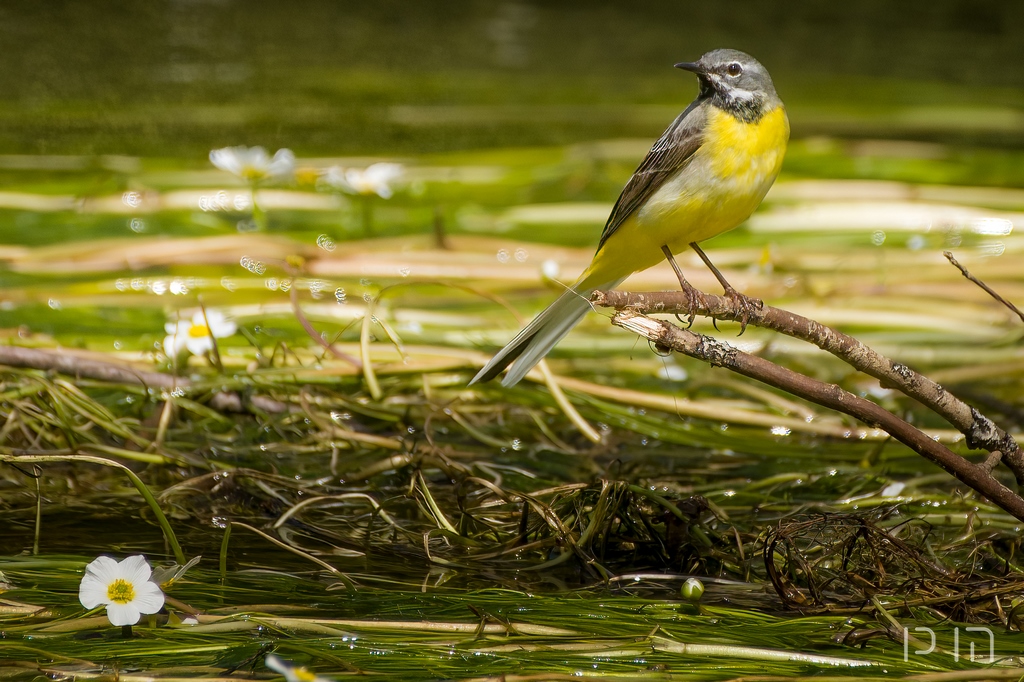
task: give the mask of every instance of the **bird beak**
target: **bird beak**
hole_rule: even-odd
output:
[[[674,65],[674,67],[688,71],[696,74],[699,76],[707,76],[707,71],[703,66],[696,62],[682,62]]]

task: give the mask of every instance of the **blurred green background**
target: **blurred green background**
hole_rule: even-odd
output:
[[[834,133],[1003,145],[1024,143],[1023,3],[991,0],[850,1],[616,2],[381,1],[375,2],[184,0],[86,3],[9,0],[0,7],[0,153],[113,154],[202,157],[213,147],[256,141],[268,147],[290,146],[300,155],[419,153],[482,147],[560,144],[609,137],[655,137],[695,92],[694,80],[670,66],[724,45],[748,51],[767,65],[790,109],[795,137]]]

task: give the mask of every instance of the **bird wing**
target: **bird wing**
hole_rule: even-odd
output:
[[[601,235],[598,250],[629,216],[641,207],[670,177],[687,164],[702,142],[702,133],[706,117],[704,108],[699,106],[704,101],[698,98],[686,108],[673,122],[656,142],[626,184],[614,206]]]

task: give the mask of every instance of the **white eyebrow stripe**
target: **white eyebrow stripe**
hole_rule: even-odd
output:
[[[737,88],[733,88],[728,91],[728,98],[745,102],[751,102],[755,100],[757,96],[753,91]]]

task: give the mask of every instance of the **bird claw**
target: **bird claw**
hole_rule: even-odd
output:
[[[680,281],[683,291],[687,298],[687,328],[692,327],[697,311],[701,309],[707,310],[709,306],[705,295],[684,280]]]
[[[745,331],[749,320],[754,311],[763,309],[764,304],[762,300],[742,294],[731,287],[725,289],[725,296],[732,301],[740,311],[737,318],[741,323],[740,337]]]

